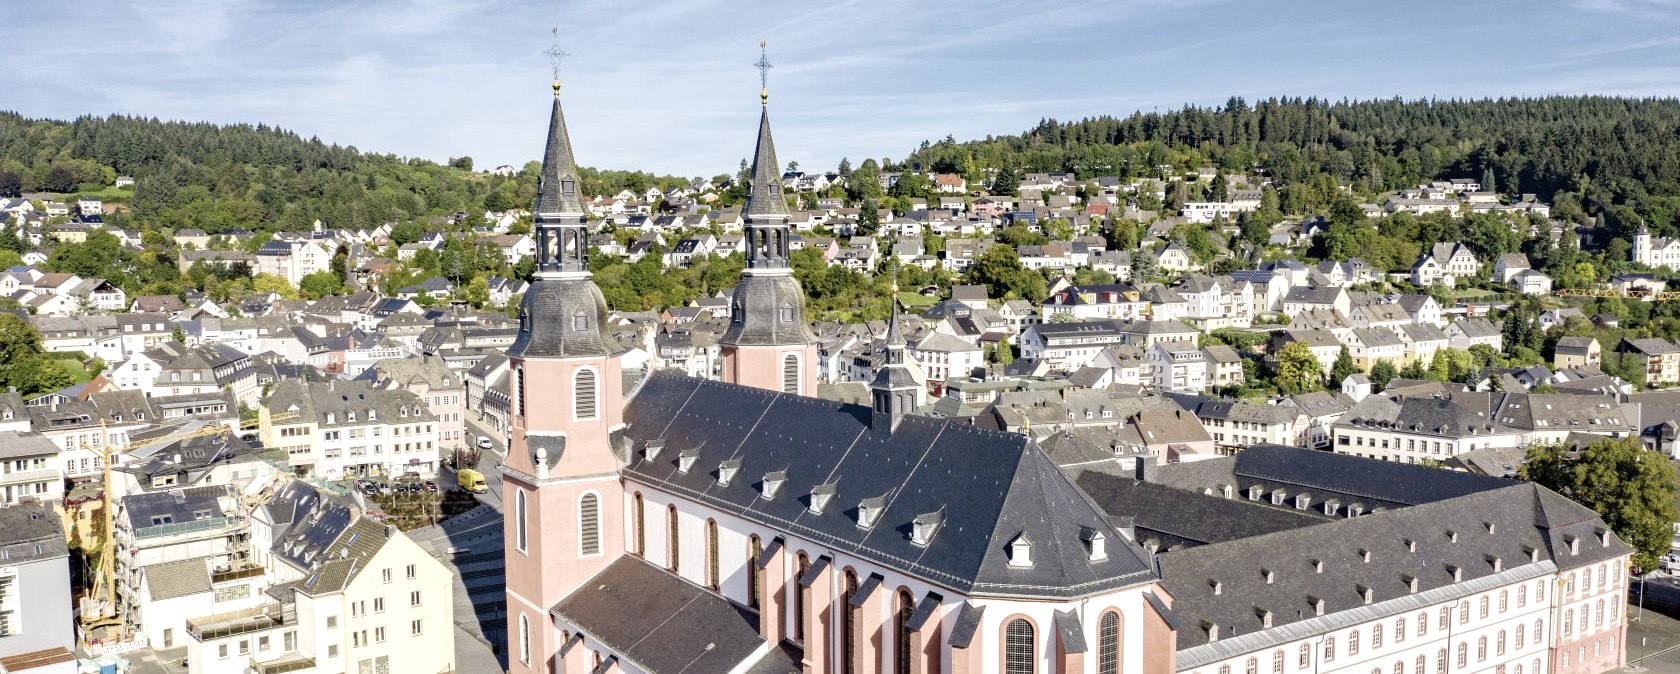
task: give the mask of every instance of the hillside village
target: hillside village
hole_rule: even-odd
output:
[[[1286,448],[1448,469],[1466,479],[1515,477],[1529,447],[1554,443],[1578,450],[1607,439],[1629,439],[1670,459],[1680,458],[1680,355],[1668,282],[1680,275],[1680,243],[1640,229],[1630,248],[1613,250],[1598,224],[1558,219],[1536,194],[1506,194],[1474,178],[1450,177],[1317,213],[1285,213],[1266,173],[1165,165],[1150,179],[985,170],[986,181],[909,166],[877,173],[868,200],[854,200],[856,172],[776,171],[790,234],[784,254],[810,297],[815,398],[867,405],[884,372],[905,372],[913,416],[1029,437],[1064,472],[1161,473],[1193,497],[1204,487],[1178,465],[1230,457],[1258,463]],[[37,544],[26,585],[70,589],[64,558],[108,560],[111,586],[80,588],[79,614],[103,616],[99,629],[30,633],[28,651],[178,652],[194,672],[413,671],[458,657],[444,631],[461,628],[505,659],[510,634],[502,583],[501,499],[467,494],[465,475],[497,470],[514,437],[520,393],[514,347],[535,318],[520,308],[548,251],[532,208],[442,215],[354,230],[319,220],[307,231],[124,229],[125,200],[38,192],[0,201],[0,241],[20,258],[0,275],[4,325],[27,325],[51,371],[0,395],[0,515],[7,544]],[[743,176],[585,196],[587,266],[599,280],[611,264],[626,286],[602,288],[612,307],[601,330],[618,344],[626,393],[665,373],[733,383],[725,358],[753,221]],[[1321,502],[1292,485],[1236,495],[1324,516],[1359,517],[1368,505],[1345,495]],[[668,306],[631,306],[634,274],[702,280]],[[1151,556],[1205,543],[1138,523],[1132,541]],[[1462,233],[1453,240],[1376,241],[1392,230]],[[148,279],[174,277],[188,286],[177,294],[147,294]],[[102,277],[86,260],[129,261],[121,276]],[[370,628],[389,602],[404,618]],[[1218,641],[1217,625],[1179,643]],[[133,191],[134,179],[117,176],[110,190]]]

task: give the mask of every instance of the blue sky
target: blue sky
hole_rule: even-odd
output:
[[[21,0],[0,4],[0,25],[9,27],[0,68],[0,106],[37,118],[116,113],[217,122],[265,122],[366,150],[435,159],[471,154],[480,167],[531,160],[540,154],[546,117],[550,26],[557,26],[566,51],[563,94],[580,164],[693,176],[730,172],[751,149],[756,126],[758,41],[771,45],[771,111],[781,157],[809,168],[833,167],[840,157],[902,157],[923,139],[1017,133],[1047,116],[1062,119],[1224,102],[1229,96],[1460,97],[1594,93],[1640,96],[1680,96],[1680,0],[1488,0],[1388,3],[1336,1],[1108,0],[1031,3],[966,0],[779,2],[704,0],[522,2],[510,0],[190,0],[174,1],[82,0],[72,11],[57,1]]]

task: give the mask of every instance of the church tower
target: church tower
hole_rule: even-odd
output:
[[[767,110],[767,90],[761,90],[761,117],[744,217],[746,268],[731,301],[729,327],[719,341],[722,353],[722,376],[725,381],[763,389],[813,396],[816,392],[818,357],[815,338],[806,321],[804,293],[789,264],[790,215],[782,195],[781,169],[775,154]],[[770,67],[766,57],[758,62],[762,75]]]
[[[878,433],[891,433],[905,416],[915,411],[921,400],[926,388],[914,376],[907,358],[907,344],[900,332],[897,302],[895,297],[886,337],[885,356],[871,384],[872,406],[872,430]]]
[[[548,610],[623,552],[621,465],[611,447],[611,433],[622,425],[621,348],[604,328],[608,305],[587,268],[587,227],[579,189],[580,183],[559,96],[558,72],[536,204],[537,272],[522,302],[517,340],[508,348],[512,435],[503,473],[503,489],[509,665],[511,672],[549,672],[557,648]]]
[[[1652,238],[1647,225],[1642,221],[1633,238],[1632,257],[1633,262],[1654,266]]]

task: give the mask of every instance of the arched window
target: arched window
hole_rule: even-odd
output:
[[[749,540],[749,548],[747,572],[748,584],[748,599],[749,607],[755,610],[761,608],[761,581],[759,565],[763,552],[761,540],[757,535],[750,535]]]
[[[638,492],[633,495],[633,524],[634,528],[633,537],[634,552],[645,556],[646,548],[644,502],[642,495]]]
[[[1456,654],[1458,668],[1464,668],[1468,662],[1468,642],[1460,642],[1457,646],[1457,656]]]
[[[519,618],[519,646],[520,662],[528,666],[531,662],[530,625],[528,616],[522,613]]]
[[[1008,623],[1005,629],[1004,658],[1004,674],[1035,674],[1034,629],[1031,623],[1024,619],[1018,618]]]
[[[679,549],[680,545],[678,513],[674,504],[668,506],[668,533],[667,543],[668,557],[668,568],[673,572],[678,572],[680,568],[680,558]]]
[[[1502,656],[1505,654],[1506,646],[1506,631],[1502,630],[1497,633],[1495,643],[1495,656]]]
[[[1439,648],[1437,654],[1435,670],[1437,674],[1443,674],[1447,669],[1447,662],[1448,652],[1446,648]]]
[[[852,601],[858,588],[858,581],[855,572],[847,568],[844,574],[841,609],[842,617],[842,650],[841,654],[843,674],[857,674],[857,657],[856,653],[857,641],[857,609],[852,606]]]
[[[1404,617],[1396,620],[1394,631],[1394,643],[1400,643],[1404,641],[1406,636],[1406,626]]]
[[[528,551],[528,542],[527,531],[528,521],[527,497],[525,490],[521,489],[515,492],[515,511],[516,549],[523,554]]]
[[[1256,657],[1250,656],[1245,660],[1245,674],[1258,674],[1258,662]]]
[[[797,571],[794,588],[795,602],[794,639],[802,643],[805,639],[806,621],[806,595],[808,591],[801,581],[810,568],[809,557],[803,552],[799,552],[797,559]]]
[[[1392,674],[1405,674],[1405,670],[1403,661],[1396,661],[1392,668]]]
[[[1120,674],[1120,627],[1121,619],[1119,613],[1111,610],[1103,614],[1099,622],[1099,641],[1098,674]]]
[[[1427,630],[1428,618],[1426,613],[1421,612],[1416,615],[1416,635],[1420,637],[1426,635]]]
[[[1519,625],[1513,632],[1515,641],[1514,646],[1517,650],[1521,650],[1523,648],[1525,641],[1525,630]]]
[[[709,519],[706,524],[707,566],[706,574],[707,587],[715,592],[720,589],[719,548],[719,536],[717,522]]]
[[[580,542],[580,555],[593,555],[600,554],[601,550],[600,544],[599,497],[594,492],[583,494],[579,504]]]
[[[577,371],[574,375],[573,387],[574,405],[574,415],[576,420],[591,420],[596,418],[597,412],[597,383],[595,370],[586,368]]]
[[[1487,657],[1488,640],[1486,636],[1480,636],[1477,641],[1477,661],[1479,662],[1484,661]]]
[[[1414,670],[1414,674],[1425,674],[1427,657],[1421,654],[1416,656]]]
[[[526,415],[526,409],[525,405],[526,397],[525,378],[523,374],[523,365],[521,364],[514,368],[515,393],[514,410],[515,415],[522,417]]]
[[[908,590],[901,588],[897,595],[897,604],[894,621],[895,659],[894,674],[911,674],[912,668],[913,647],[909,623],[914,612],[914,598]]]
[[[1284,653],[1282,649],[1275,649],[1272,656],[1271,670],[1272,674],[1282,674],[1284,667]]]
[[[787,354],[783,361],[783,392],[798,394],[803,393],[800,389],[801,378],[799,357],[795,354]]]
[[[1323,661],[1328,662],[1334,661],[1336,654],[1336,641],[1334,636],[1326,636],[1324,643]]]
[[[1543,619],[1537,619],[1534,624],[1532,635],[1532,641],[1536,643],[1541,643],[1543,638]]]
[[[1348,632],[1347,637],[1348,644],[1347,644],[1349,656],[1358,654],[1360,646],[1360,638],[1358,630],[1355,629]]]

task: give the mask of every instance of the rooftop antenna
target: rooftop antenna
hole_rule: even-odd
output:
[[[561,86],[560,81],[560,76],[563,59],[571,54],[561,49],[558,37],[558,26],[552,28],[553,40],[549,49],[543,52],[550,59],[552,74],[552,89],[557,97]]]
[[[768,60],[766,51],[767,43],[762,40],[760,44],[761,50],[761,58],[756,62],[753,65],[760,70],[761,84],[761,105],[767,105],[767,82],[768,72],[773,66]]]

